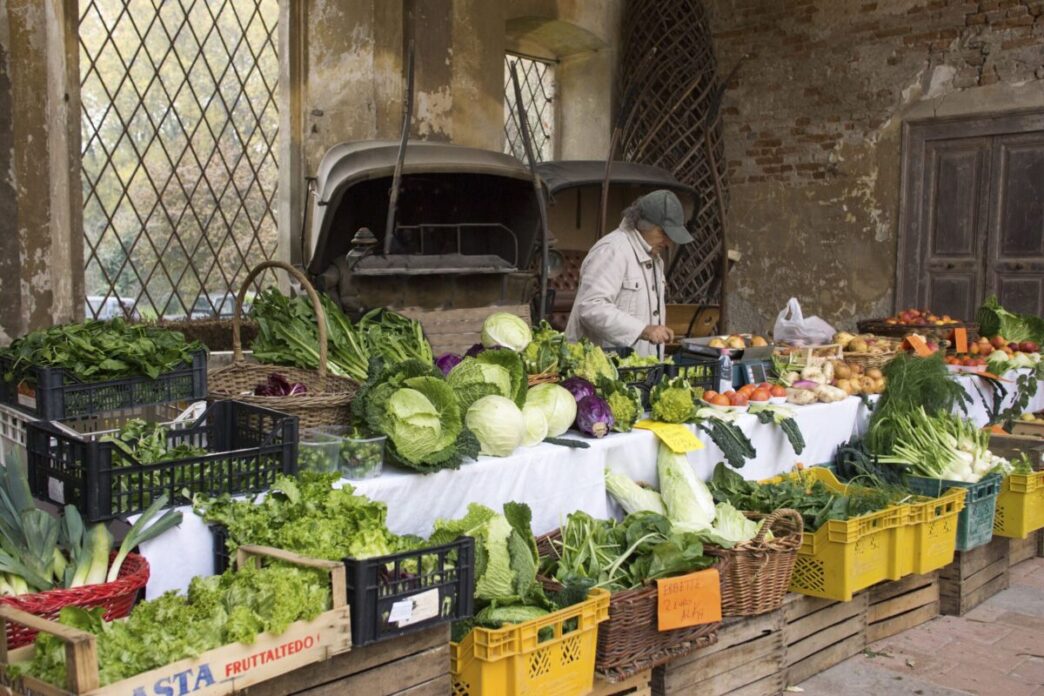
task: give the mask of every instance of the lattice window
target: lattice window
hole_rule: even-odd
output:
[[[523,102],[536,158],[541,161],[551,160],[554,156],[555,114],[555,63],[507,53],[505,64],[505,152],[525,161],[526,157],[521,134],[518,127],[515,103],[515,93],[511,75],[511,63],[517,63]]]
[[[86,311],[88,316],[198,317],[231,312],[229,293],[234,293],[251,267],[275,254],[277,242],[274,202],[277,179],[276,145],[278,114],[275,98],[279,67],[277,45],[278,0],[80,0],[82,131],[82,179],[84,206]]]

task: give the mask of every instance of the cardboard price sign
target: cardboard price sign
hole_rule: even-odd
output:
[[[955,336],[956,352],[960,354],[968,354],[968,336],[966,328],[960,327],[961,328],[956,328],[954,332]]]
[[[657,580],[658,600],[658,631],[665,631],[703,624],[720,622],[722,618],[721,605],[720,578],[718,570],[712,568],[681,576]]]
[[[661,441],[674,453],[680,454],[703,449],[703,444],[687,426],[680,424],[671,424],[648,420],[642,420],[635,424],[635,428],[649,430],[656,434]]]
[[[915,334],[911,334],[905,338],[913,348],[917,356],[922,357],[929,357],[934,354],[925,341],[921,336]]]

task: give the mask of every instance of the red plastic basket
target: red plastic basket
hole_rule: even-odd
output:
[[[105,620],[109,621],[127,616],[134,605],[140,590],[145,587],[150,575],[149,564],[145,558],[132,552],[125,559],[116,581],[70,589],[55,589],[39,593],[0,598],[0,603],[5,604],[46,619],[57,620],[61,609],[68,606],[87,608],[105,607]],[[8,621],[6,627],[7,648],[12,649],[33,643],[37,631]],[[115,555],[111,554],[110,564]]]

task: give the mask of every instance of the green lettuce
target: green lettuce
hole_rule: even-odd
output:
[[[718,536],[731,542],[732,546],[752,540],[761,528],[763,522],[756,522],[747,518],[743,513],[727,502],[721,502],[716,505],[716,514],[713,529]]]
[[[1000,336],[1009,342],[1033,342],[1039,346],[1044,345],[1044,318],[1026,314],[1018,314],[1007,311],[1000,305],[996,296],[990,296],[977,311],[976,317],[981,335],[989,337]]]
[[[678,531],[696,531],[705,530],[711,527],[716,512],[712,495],[706,484],[698,479],[685,454],[674,453],[665,444],[660,444],[657,462],[657,466],[660,483],[660,492],[667,512],[667,516]]]

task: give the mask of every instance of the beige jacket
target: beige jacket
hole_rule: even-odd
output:
[[[574,340],[584,337],[603,347],[632,347],[640,356],[662,355],[662,348],[638,338],[647,325],[664,323],[665,310],[664,297],[665,278],[662,259],[650,255],[648,246],[637,231],[618,228],[600,240],[592,247],[581,266],[580,283],[566,330],[567,339]]]

